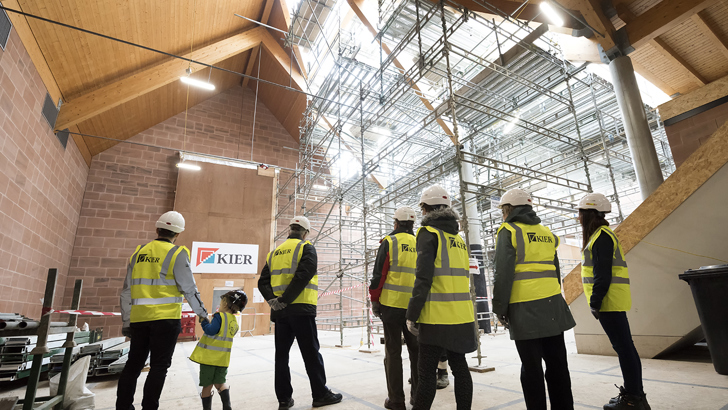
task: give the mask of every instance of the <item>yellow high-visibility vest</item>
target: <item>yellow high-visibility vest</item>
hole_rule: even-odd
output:
[[[415,272],[417,256],[416,249],[416,240],[414,235],[405,232],[401,232],[391,236],[387,236],[383,239],[389,243],[389,270],[380,297],[379,302],[383,305],[403,309],[407,309],[412,293],[415,280]]]
[[[474,310],[470,292],[469,271],[469,254],[465,243],[459,235],[453,235],[431,226],[426,226],[418,229],[418,235],[424,229],[437,235],[438,240],[437,255],[435,259],[434,275],[431,289],[420,315],[418,322],[428,324],[461,324],[474,322]]]
[[[189,258],[189,252],[185,246],[178,246],[166,241],[155,240],[145,245],[138,246],[129,261],[132,268],[131,293],[132,303],[130,317],[131,323],[168,319],[180,319],[183,294],[178,290],[174,275],[174,265],[181,252],[186,252]]]
[[[303,246],[311,242],[290,238],[267,255],[267,261],[271,276],[271,285],[275,296],[281,296],[291,282],[302,256]],[[293,304],[301,303],[308,304],[317,305],[318,295],[318,275],[316,274],[292,303]]]
[[[554,262],[555,252],[559,245],[559,239],[546,227],[540,224],[530,225],[518,222],[508,222],[501,225],[498,230],[498,234],[502,229],[510,230],[512,246],[516,249],[515,275],[509,303],[516,303],[525,302],[547,298],[561,293],[561,287]]]
[[[587,298],[587,303],[589,303],[592,295],[594,280],[594,266],[592,249],[595,242],[602,232],[607,233],[614,243],[614,251],[612,257],[612,277],[608,292],[603,299],[600,311],[609,312],[629,311],[631,308],[631,296],[630,283],[627,265],[624,259],[624,253],[620,243],[614,232],[608,226],[601,226],[591,237],[587,246],[582,252],[582,266],[581,273],[584,291]]]
[[[233,314],[223,312],[219,312],[222,320],[221,326],[219,331],[216,335],[212,336],[204,334],[198,343],[189,359],[200,364],[222,367],[228,367],[229,365],[234,336],[238,333],[239,327],[236,318]]]

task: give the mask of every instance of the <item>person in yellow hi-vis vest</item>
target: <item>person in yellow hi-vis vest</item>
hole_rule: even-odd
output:
[[[459,234],[459,215],[452,209],[450,195],[443,187],[436,185],[425,190],[421,196],[420,207],[424,216],[416,236],[417,257],[414,289],[406,313],[408,330],[418,337],[419,346],[418,369],[419,382],[413,410],[429,410],[435,397],[437,382],[437,367],[443,352],[447,351],[447,358],[455,380],[455,393],[458,410],[470,409],[472,404],[473,385],[465,354],[477,349],[474,309],[470,294],[469,255],[465,242]]]
[[[384,405],[385,409],[405,410],[405,397],[403,388],[402,345],[401,340],[403,336],[409,352],[411,381],[410,402],[414,401],[418,385],[418,374],[417,365],[419,348],[416,337],[406,328],[406,312],[415,282],[415,271],[417,256],[413,226],[416,219],[416,211],[410,207],[405,206],[397,209],[394,214],[394,230],[382,239],[378,250],[369,291],[374,314],[382,320],[385,344],[385,355],[384,362],[388,393]]]
[[[527,410],[547,410],[542,362],[546,363],[546,382],[548,386],[551,409],[570,410],[574,406],[563,331],[575,327],[575,322],[561,292],[561,279],[557,250],[560,239],[543,225],[533,209],[531,195],[523,189],[515,188],[507,191],[502,197],[499,206],[502,211],[504,222],[497,231],[493,299],[493,311],[504,325],[509,326],[510,338],[514,340],[522,363],[521,382]]]
[[[342,394],[334,393],[326,387],[326,377],[323,359],[319,351],[319,344],[315,319],[317,311],[318,290],[317,255],[314,246],[306,240],[310,229],[310,222],[305,216],[295,216],[289,224],[290,232],[286,241],[269,253],[259,279],[258,286],[261,293],[271,307],[271,321],[275,322],[275,390],[279,405],[279,410],[286,410],[294,405],[289,364],[289,354],[294,338],[298,343],[310,382],[314,408],[339,403],[343,398]]]
[[[606,410],[650,410],[643,388],[641,360],[632,340],[630,328],[626,313],[631,307],[631,299],[628,269],[623,249],[615,233],[610,228],[604,216],[611,211],[611,202],[601,193],[591,193],[582,198],[577,207],[579,211],[579,221],[583,229],[582,267],[581,273],[585,295],[592,314],[601,324],[619,358],[620,366],[624,381],[624,387],[620,387],[620,394],[602,407]]]
[[[149,355],[151,368],[146,379],[142,404],[142,410],[156,410],[159,406],[159,400],[165,381],[167,370],[170,366],[178,335],[181,330],[181,306],[185,298],[192,309],[201,319],[208,316],[201,300],[190,268],[189,253],[186,247],[175,245],[175,240],[185,227],[185,220],[179,212],[171,211],[160,216],[156,224],[157,239],[147,244],[138,246],[129,260],[126,277],[120,299],[122,318],[122,334],[132,339],[127,362],[118,382],[116,410],[134,410],[133,401],[138,377]]]
[[[201,323],[204,333],[189,359],[200,365],[199,380],[199,385],[203,387],[200,397],[203,405],[203,410],[211,410],[212,404],[213,386],[218,390],[223,406],[223,410],[231,410],[230,392],[226,380],[227,370],[230,362],[233,340],[239,329],[235,314],[243,310],[247,304],[248,299],[246,293],[242,290],[233,290],[221,296],[218,312],[213,315],[212,322],[205,318]]]

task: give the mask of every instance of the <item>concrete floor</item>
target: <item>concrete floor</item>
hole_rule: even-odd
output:
[[[339,334],[334,332],[320,332],[321,350],[326,366],[329,388],[344,395],[343,403],[329,407],[333,410],[356,409],[381,409],[386,395],[383,366],[383,350],[370,354],[357,351],[363,332],[359,329],[347,329],[344,343],[353,344],[350,348],[335,348],[339,341]],[[653,409],[728,409],[728,377],[717,374],[710,363],[657,360],[643,360],[645,390]],[[234,409],[276,409],[277,404],[273,388],[273,336],[258,336],[236,339],[228,376]],[[504,334],[482,336],[483,350],[488,356],[483,363],[496,368],[494,372],[473,374],[474,392],[473,409],[525,409],[519,379],[520,365],[514,343]],[[613,384],[622,385],[622,380],[616,357],[577,355],[572,333],[567,333],[567,345],[576,409],[601,409],[603,404],[618,393]],[[194,408],[199,405],[198,366],[187,359],[195,345],[194,341],[178,344],[161,400],[161,409]],[[291,361],[294,391],[295,410],[308,409],[311,403],[310,390],[303,363],[295,345]],[[96,409],[110,410],[114,408],[117,377],[89,378],[88,387],[96,393]],[[451,386],[437,393],[432,409],[455,409],[452,379]],[[22,394],[22,388],[9,389],[0,385],[0,397]],[[134,405],[140,402],[143,383],[147,373],[141,373]],[[213,409],[222,409],[216,396]],[[47,393],[47,382],[44,382],[40,395]]]

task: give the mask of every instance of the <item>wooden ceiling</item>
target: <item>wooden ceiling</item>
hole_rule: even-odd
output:
[[[256,1],[212,0],[99,0],[91,2],[84,0],[4,0],[4,6],[241,73],[257,76],[259,53],[261,79],[303,90],[305,70],[290,60],[293,53],[300,62],[301,50],[284,48],[280,33],[237,17],[236,13],[287,31],[291,22],[285,0],[262,0]],[[51,95],[63,101],[56,128],[119,140],[126,139],[185,110],[187,87],[178,80],[189,62],[16,14],[8,13]],[[591,50],[567,50],[567,54],[596,56],[595,43],[606,49],[614,47],[619,28],[625,32],[636,49],[630,55],[637,71],[668,94],[685,93],[728,74],[728,2],[722,0],[559,0],[562,4],[603,34],[574,44],[589,45]],[[306,95],[260,82],[259,97],[295,139],[306,102]],[[234,74],[215,71],[210,78],[217,88],[211,92],[191,88],[189,107],[239,84],[255,89],[255,82]],[[92,156],[114,145],[114,141],[75,136],[76,142],[89,163]],[[503,11],[516,10],[523,0],[487,0]],[[520,12],[520,18],[541,20],[534,0]],[[457,0],[464,6],[479,12],[492,12],[474,0]],[[206,79],[210,69],[194,64],[195,77]],[[363,3],[375,0],[348,0],[349,5],[357,12]],[[577,19],[568,18],[566,26],[573,29],[582,26]]]
[[[239,86],[244,82],[241,76],[216,70],[193,64],[193,77],[211,81],[217,88],[212,92],[191,87],[187,104],[187,86],[179,81],[189,63],[183,60],[9,12],[11,19],[52,96],[64,100],[55,128],[118,140],[124,140],[234,86]],[[262,45],[261,78],[280,84],[289,85],[290,50],[283,47],[279,33],[235,16],[236,13],[288,31],[289,18],[285,0],[238,1],[232,0],[132,0],[128,1],[106,0],[59,0],[51,2],[34,0],[4,0],[3,5],[7,7],[179,56],[189,58],[236,72],[256,75],[258,51]],[[261,99],[273,112],[294,138],[298,138],[298,122],[305,107],[306,96],[272,86],[261,86]],[[96,138],[74,136],[88,163],[92,156],[117,144],[113,141]],[[295,80],[292,87],[301,89],[302,81],[297,64],[293,63]],[[245,85],[255,89],[255,81],[245,81]],[[295,106],[298,116],[289,112]]]

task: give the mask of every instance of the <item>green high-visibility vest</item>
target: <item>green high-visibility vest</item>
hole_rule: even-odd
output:
[[[415,272],[417,256],[416,247],[416,240],[414,235],[405,232],[401,232],[391,236],[387,236],[383,239],[389,243],[389,270],[380,297],[379,302],[383,305],[403,309],[407,309],[412,293],[415,280]]]
[[[584,291],[587,298],[587,303],[589,303],[592,295],[594,280],[594,266],[592,249],[595,242],[602,232],[607,233],[614,243],[614,251],[612,257],[612,274],[611,283],[608,291],[602,302],[600,311],[607,312],[612,312],[629,311],[631,308],[631,296],[630,283],[627,265],[624,259],[624,253],[620,243],[615,234],[608,226],[601,226],[591,237],[586,247],[582,252],[582,265],[581,274]]]
[[[302,256],[302,252],[303,246],[311,242],[290,238],[273,251],[268,254],[267,259],[271,277],[271,284],[273,291],[276,296],[281,296],[291,282]],[[292,303],[293,304],[303,303],[306,304],[317,305],[318,295],[318,277],[316,274]]]
[[[131,290],[132,305],[130,315],[131,323],[168,319],[181,319],[181,305],[183,301],[183,294],[178,290],[174,275],[174,265],[181,252],[186,252],[189,257],[188,249],[183,246],[177,246],[169,242],[156,240],[145,245],[137,247],[129,262],[132,267]]]
[[[548,228],[540,224],[530,225],[518,222],[508,222],[502,224],[498,230],[498,234],[502,229],[510,230],[512,246],[516,249],[515,275],[509,303],[516,303],[525,302],[547,298],[561,293],[561,288],[554,261],[555,253],[559,243],[558,237],[554,235]]]
[[[466,244],[459,235],[453,235],[431,226],[424,226],[417,231],[418,236],[423,229],[436,234],[438,241],[437,253],[435,261],[433,282],[425,304],[421,312],[418,322],[426,324],[461,324],[474,322],[474,310],[470,292],[469,271],[469,259]]]

